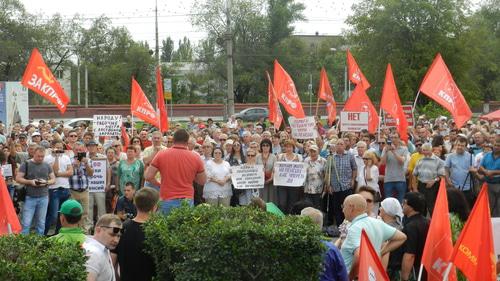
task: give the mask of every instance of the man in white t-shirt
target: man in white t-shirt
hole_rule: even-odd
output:
[[[117,246],[123,231],[122,228],[122,223],[119,217],[113,214],[106,214],[99,218],[95,228],[95,232],[93,236],[86,239],[83,245],[87,258],[85,265],[87,273],[87,281],[116,281],[115,271],[113,265],[114,264],[111,258],[110,251]]]
[[[49,190],[49,201],[46,218],[44,235],[47,235],[52,225],[57,222],[55,234],[57,234],[61,226],[59,220],[57,220],[58,216],[58,211],[63,203],[68,199],[69,199],[71,194],[69,188],[69,178],[73,173],[73,169],[70,157],[66,154],[65,154],[63,141],[55,140],[52,143],[52,153],[45,156],[44,161],[52,167],[56,177],[55,184],[48,186]]]

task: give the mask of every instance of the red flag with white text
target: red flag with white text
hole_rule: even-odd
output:
[[[370,84],[362,72],[349,50],[347,50],[347,64],[349,80],[354,84],[357,85],[362,84],[365,91],[366,90],[371,86]]]
[[[169,126],[168,121],[168,117],[165,105],[164,93],[163,89],[163,85],[161,73],[161,67],[157,65],[156,72],[156,78],[157,100],[157,106],[159,113],[159,123],[160,127],[159,128],[162,133],[168,131]]]
[[[359,254],[359,263],[358,280],[360,281],[385,280],[389,281],[389,278],[383,266],[377,253],[371,243],[369,238],[364,229],[363,229],[361,234],[361,238]]]
[[[20,233],[22,228],[20,224],[19,219],[14,208],[12,200],[9,194],[7,186],[4,179],[3,172],[0,175],[0,236],[9,234],[14,233]]]
[[[158,118],[154,108],[153,107],[142,90],[140,86],[134,78],[132,78],[131,97],[131,113],[135,116],[148,123],[154,126],[158,127]]]
[[[326,71],[323,66],[322,70],[321,68],[319,87],[318,92],[318,97],[323,100],[326,101],[328,118],[328,124],[331,126],[335,120],[336,116],[336,103],[334,99],[333,93],[330,85]]]
[[[419,90],[442,106],[450,112],[458,128],[462,127],[466,122],[472,118],[472,113],[464,97],[455,82],[441,55],[438,53],[437,55],[425,76]]]
[[[386,75],[381,99],[380,108],[391,115],[392,118],[394,118],[400,136],[402,140],[407,141],[408,137],[407,130],[408,124],[405,113],[402,106],[397,90],[393,75],[392,69],[390,64],[387,65]]]
[[[45,63],[40,53],[37,48],[34,48],[22,78],[21,84],[35,92],[43,97],[47,100],[56,105],[62,115],[66,110],[70,99],[66,94],[61,86]]]
[[[349,98],[346,102],[343,111],[360,112],[368,112],[368,131],[371,133],[375,133],[379,122],[379,117],[377,112],[374,106],[361,85],[357,85]]]
[[[278,101],[282,104],[287,112],[291,115],[297,118],[304,118],[305,114],[303,110],[302,105],[293,81],[289,75],[278,62],[276,59],[274,62],[274,86],[275,92],[277,96]]]
[[[269,117],[269,121],[274,124],[275,129],[279,129],[281,125],[283,118],[276,95],[269,73],[266,71],[267,76],[268,80],[268,97]]]

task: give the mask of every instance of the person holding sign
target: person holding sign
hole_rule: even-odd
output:
[[[300,192],[301,190],[299,188],[286,186],[277,186],[278,198],[278,202],[279,208],[288,214],[295,203],[299,200]],[[279,162],[302,162],[303,160],[301,155],[294,153],[295,145],[294,141],[289,139],[284,142],[284,152],[277,157]]]
[[[261,193],[261,197],[264,201],[269,202],[277,203],[277,194],[276,189],[272,186],[273,179],[273,172],[274,164],[277,160],[276,156],[272,152],[272,142],[268,139],[263,139],[260,144],[261,153],[257,155],[257,164],[262,164],[264,167],[264,173],[265,179],[264,187]]]
[[[240,193],[239,196],[239,205],[244,206],[248,205],[250,204],[253,197],[259,197],[259,189],[246,189]],[[245,164],[245,165],[250,166],[254,166],[257,164],[256,161],[257,151],[253,149],[249,148],[247,151],[247,160]]]
[[[204,186],[203,191],[203,197],[207,203],[213,206],[222,206],[229,207],[232,195],[231,182],[230,183],[231,175],[230,166],[228,162],[223,160],[222,157],[222,148],[218,147],[213,150],[212,157],[213,155],[213,160],[208,160],[205,165],[207,176],[207,181]]]

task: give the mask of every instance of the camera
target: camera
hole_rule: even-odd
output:
[[[64,150],[55,150],[55,153],[58,154],[63,154],[64,152]]]
[[[388,146],[392,145],[392,141],[391,140],[387,140],[387,144]]]

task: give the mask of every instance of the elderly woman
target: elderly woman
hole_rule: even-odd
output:
[[[362,168],[358,172],[356,180],[358,188],[361,186],[368,186],[372,188],[380,195],[380,191],[378,183],[379,179],[379,171],[377,166],[378,160],[376,156],[373,152],[365,151],[362,158],[364,164]]]
[[[257,155],[257,164],[262,164],[264,167],[264,177],[265,175],[264,184],[264,188],[261,193],[261,197],[264,201],[269,202],[277,203],[277,194],[276,189],[272,186],[273,176],[273,172],[274,164],[278,158],[272,153],[272,142],[268,139],[263,139],[260,144],[261,153]]]
[[[254,197],[259,197],[259,189],[245,189],[239,193],[238,200],[239,198],[239,204],[240,206],[244,206],[249,205]],[[245,165],[252,166],[258,165],[257,164],[256,159],[257,155],[257,151],[249,148],[247,151],[247,154],[246,161]]]
[[[402,207],[399,201],[394,198],[390,197],[383,200],[380,205],[380,218],[387,224],[397,229],[397,230],[401,230],[403,226],[402,223],[403,214]],[[382,259],[384,264],[387,264],[387,272],[391,280],[398,280],[399,276],[400,276],[399,272],[401,268],[401,262],[402,256],[401,249],[397,249],[397,250],[383,256]]]
[[[223,160],[222,156],[222,152],[221,148],[217,147],[213,151],[212,155],[213,159],[206,162],[207,181],[203,189],[203,196],[206,202],[207,203],[214,206],[230,206],[230,202],[232,194],[231,183],[231,175],[230,166],[228,162]]]
[[[299,201],[300,189],[295,187],[281,186],[277,186],[278,196],[278,202],[279,208],[285,212],[286,214],[290,213],[291,207],[292,209],[293,204]],[[277,157],[277,161],[282,162],[302,162],[303,160],[301,155],[294,153],[295,145],[294,140],[286,140],[284,143],[284,152]]]

